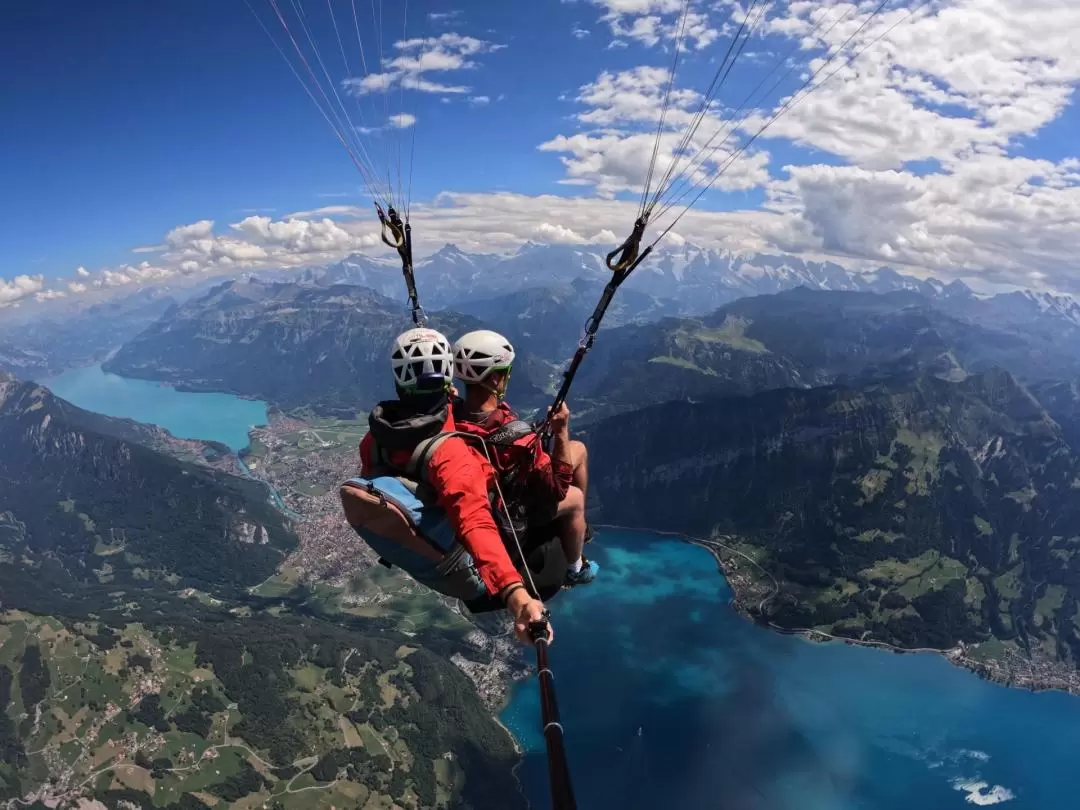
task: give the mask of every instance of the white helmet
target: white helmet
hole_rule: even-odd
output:
[[[515,358],[515,353],[511,344],[505,337],[493,331],[487,330],[477,330],[463,335],[454,345],[453,353],[456,376],[468,383],[481,383],[492,373],[498,371],[509,371]]]
[[[395,339],[391,357],[395,381],[398,387],[407,391],[440,389],[453,380],[453,356],[448,339],[438,331],[427,328],[415,328],[401,334]]]

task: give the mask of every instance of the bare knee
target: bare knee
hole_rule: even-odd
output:
[[[576,440],[569,441],[569,450],[572,464],[574,468],[578,468],[587,465],[588,457],[588,452],[586,446],[583,442]]]
[[[570,486],[567,491],[566,495],[559,505],[557,515],[561,517],[578,513],[584,512],[585,504],[585,498],[583,492],[577,486]]]

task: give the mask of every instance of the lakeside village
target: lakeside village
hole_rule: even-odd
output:
[[[251,431],[253,452],[243,459],[250,474],[270,486],[293,517],[300,544],[279,569],[285,576],[298,582],[321,583],[347,590],[340,600],[343,608],[361,611],[431,592],[404,576],[387,572],[377,580],[372,576],[362,592],[349,592],[348,584],[363,573],[384,574],[375,554],[361,541],[343,519],[337,485],[358,473],[358,444],[367,427],[352,423],[325,430],[296,419],[274,414],[269,425]],[[496,636],[476,626],[464,636],[467,643],[488,656],[483,664],[456,654],[450,658],[474,683],[483,702],[496,713],[505,705],[512,682],[527,677],[529,670],[522,652],[509,629]],[[469,621],[454,600],[435,595],[446,609]]]

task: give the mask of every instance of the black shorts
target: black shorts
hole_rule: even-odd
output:
[[[558,514],[559,503],[549,498],[535,498],[526,502],[525,506],[527,525],[532,528],[544,526],[554,521]]]

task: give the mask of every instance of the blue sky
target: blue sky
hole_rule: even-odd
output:
[[[183,3],[41,1],[21,7],[12,27],[0,32],[0,56],[4,73],[19,80],[0,86],[1,106],[13,116],[0,131],[0,174],[6,178],[0,213],[11,234],[3,250],[4,271],[68,272],[76,265],[94,266],[122,262],[131,246],[153,242],[177,224],[204,219],[232,220],[249,208],[284,213],[357,198],[323,197],[359,191],[360,177],[242,0],[187,0]],[[477,107],[456,96],[412,94],[404,103],[394,94],[391,109],[418,113],[413,194],[420,199],[442,190],[475,191],[509,187],[525,193],[560,192],[558,159],[536,151],[537,144],[559,131],[559,119],[572,111],[558,96],[589,80],[602,66],[637,63],[632,56],[604,50],[605,40],[574,38],[574,23],[596,15],[595,10],[557,2],[517,3],[483,0],[449,21],[427,19],[428,12],[445,13],[447,3],[411,1],[408,36],[437,36],[449,30],[506,45],[469,73],[466,83],[493,102]],[[385,4],[386,50],[398,38],[401,3]],[[374,36],[370,5],[361,0],[363,36]],[[267,0],[252,0],[267,22],[273,22]],[[306,0],[304,8],[326,20],[324,5]],[[320,31],[320,46],[336,45],[329,30]],[[353,39],[349,56],[359,52]]]
[[[242,0],[187,0],[183,3],[39,1],[10,10],[0,36],[0,68],[13,79],[0,86],[6,126],[0,127],[0,219],[4,224],[0,285],[26,275],[25,290],[101,281],[103,286],[162,278],[173,272],[227,272],[220,255],[296,265],[366,246],[373,218],[328,213],[349,235],[311,225],[230,227],[253,214],[279,222],[296,211],[313,224],[326,206],[367,205],[362,179]],[[1080,120],[1072,95],[1080,70],[1072,43],[1080,17],[1046,0],[943,0],[924,6],[915,20],[900,20],[908,0],[898,0],[875,22],[905,23],[778,124],[703,202],[680,226],[675,239],[746,250],[836,251],[851,260],[884,261],[936,270],[960,266],[996,277],[1064,278],[1066,255],[1080,245],[1078,231],[1065,223],[1079,210],[1075,136]],[[408,75],[463,92],[365,93],[357,99],[361,111],[416,115],[416,127],[394,131],[407,151],[414,132],[413,199],[432,224],[425,247],[453,240],[478,250],[533,238],[600,243],[628,226],[633,210],[617,202],[635,198],[662,84],[647,68],[667,69],[683,0],[567,0],[424,2],[397,3],[381,5],[384,64],[379,68],[370,1],[357,1],[370,72],[394,75],[393,58],[424,57],[425,71]],[[837,45],[874,4],[856,8],[828,0],[817,5],[778,3],[767,15],[720,97],[730,110],[811,24],[834,11],[838,29],[819,35],[818,46]],[[689,0],[692,16],[676,87],[688,94],[678,109],[688,118],[730,41],[731,26],[747,9],[724,0]],[[303,8],[336,85],[346,75],[324,0],[303,0]],[[361,76],[349,0],[332,0],[354,77]],[[454,192],[455,218],[441,219],[430,203],[439,192]],[[160,245],[174,228],[211,221],[169,241],[169,250],[133,253],[139,246]],[[287,49],[268,0],[250,1]],[[760,107],[764,115],[800,80],[798,71]],[[1037,230],[1048,218],[1056,223],[1050,240]],[[277,0],[290,16],[294,0]],[[144,273],[123,269],[146,261]],[[395,49],[405,36],[418,42]]]

